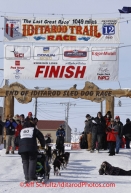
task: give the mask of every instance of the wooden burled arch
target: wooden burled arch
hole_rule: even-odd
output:
[[[131,90],[127,89],[116,89],[118,90],[106,89],[102,90],[93,83],[91,82],[85,82],[85,85],[83,89],[78,90],[76,85],[67,90],[53,90],[50,88],[46,88],[42,90],[28,89],[26,87],[19,83],[15,82],[15,83],[8,85],[10,86],[5,86],[2,88],[0,88],[0,97],[5,97],[4,108],[4,118],[6,118],[6,116],[10,114],[14,115],[14,96],[17,100],[17,101],[23,104],[26,104],[32,101],[32,98],[72,98],[77,99],[79,98],[88,100],[99,103],[105,100],[106,100],[106,111],[111,111],[113,116],[114,116],[114,97],[131,97]]]

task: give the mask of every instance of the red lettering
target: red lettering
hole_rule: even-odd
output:
[[[66,79],[73,78],[84,78],[84,75],[86,70],[86,66],[38,66],[36,70],[36,72],[35,77],[38,78],[40,74],[43,74],[43,78],[68,78]]]
[[[76,34],[82,34],[82,26],[76,26]]]
[[[70,39],[68,35],[64,35],[63,38],[63,40],[67,41],[71,40]]]
[[[101,34],[102,33],[98,32],[98,26],[96,24],[94,27],[94,36],[98,38],[102,37],[101,36]]]
[[[44,75],[45,79],[47,77],[50,66],[46,66],[45,72]]]
[[[49,35],[48,37],[47,35],[47,40],[50,40],[48,41],[53,40],[54,40],[55,35],[54,37],[54,35]]]
[[[22,53],[14,53],[15,57],[19,57],[22,58],[24,57],[24,54]]]
[[[62,40],[62,35],[57,35],[56,37],[56,41],[62,41],[63,39]]]
[[[51,33],[50,27],[48,25],[46,26],[45,27],[45,33]]]
[[[71,34],[74,34],[74,30],[76,26],[69,26],[69,27],[71,30]]]
[[[51,66],[50,73],[49,74],[49,78],[52,78],[54,75],[54,78],[57,78],[59,73],[60,67],[61,66]]]
[[[38,77],[40,73],[42,73],[44,72],[40,70],[45,68],[45,66],[38,66],[36,72],[35,77]]]
[[[70,41],[76,41],[76,36],[70,36]]]
[[[83,78],[85,73],[86,67],[87,66],[82,66],[82,70],[81,68],[80,70],[81,66],[78,66],[76,70],[75,77],[76,78],[78,78],[79,73],[80,74],[80,78]]]
[[[108,76],[98,76],[98,80],[109,80],[110,77]]]
[[[75,69],[75,67],[73,66],[69,66],[66,68],[66,72],[69,74],[65,74],[65,78],[69,78],[73,77],[74,73],[75,72],[71,71]],[[71,70],[71,69],[72,69],[72,70]]]
[[[63,76],[64,70],[65,70],[65,66],[62,66],[61,71],[59,77],[60,78],[64,77]]]
[[[34,26],[32,25],[27,25],[27,36],[32,36],[34,33]]]

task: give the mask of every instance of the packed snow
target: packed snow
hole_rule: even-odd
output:
[[[100,151],[100,153],[91,153],[85,150],[70,150],[70,158],[69,163],[66,169],[61,170],[61,176],[54,176],[53,171],[53,167],[52,167],[49,181],[46,184],[46,186],[55,186],[53,187],[47,187],[43,184],[38,184],[36,183],[32,184],[28,187],[21,187],[24,181],[24,177],[21,158],[16,151],[14,155],[11,154],[7,155],[5,153],[5,149],[2,150],[0,150],[0,161],[1,165],[0,176],[0,193],[8,192],[13,193],[20,193],[25,192],[32,193],[41,192],[56,193],[63,193],[70,191],[73,193],[88,193],[92,192],[105,193],[118,193],[122,192],[126,193],[131,191],[131,176],[110,176],[104,175],[100,176],[98,173],[98,169],[103,161],[107,161],[114,166],[122,168],[126,170],[131,170],[131,149],[120,149],[120,153],[114,156],[108,156],[107,151]],[[102,186],[109,186],[107,187],[96,187],[101,185]],[[63,187],[68,185],[72,187]],[[78,187],[73,187],[75,186],[80,186]]]

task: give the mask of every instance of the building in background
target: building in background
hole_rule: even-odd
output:
[[[43,134],[44,135],[50,134],[52,141],[52,143],[56,143],[56,132],[60,125],[63,125],[63,127],[65,130],[67,137],[67,141],[64,142],[70,143],[71,141],[71,129],[65,120],[39,120],[37,126],[38,128]]]

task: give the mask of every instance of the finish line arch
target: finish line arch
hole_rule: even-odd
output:
[[[131,90],[127,89],[119,89],[115,90],[109,89],[101,89],[93,83],[86,81],[83,89],[78,90],[75,85],[69,89],[67,90],[53,90],[50,88],[46,88],[42,90],[34,90],[28,89],[23,85],[17,82],[13,83],[8,86],[6,85],[2,88],[0,88],[0,97],[4,97],[5,98],[4,103],[4,119],[10,114],[14,115],[14,97],[15,97],[17,101],[23,104],[26,104],[32,101],[32,98],[72,98],[76,99],[81,98],[81,99],[90,100],[90,101],[99,103],[105,100],[106,100],[106,112],[110,110],[114,118],[114,97],[130,97],[131,99]]]

